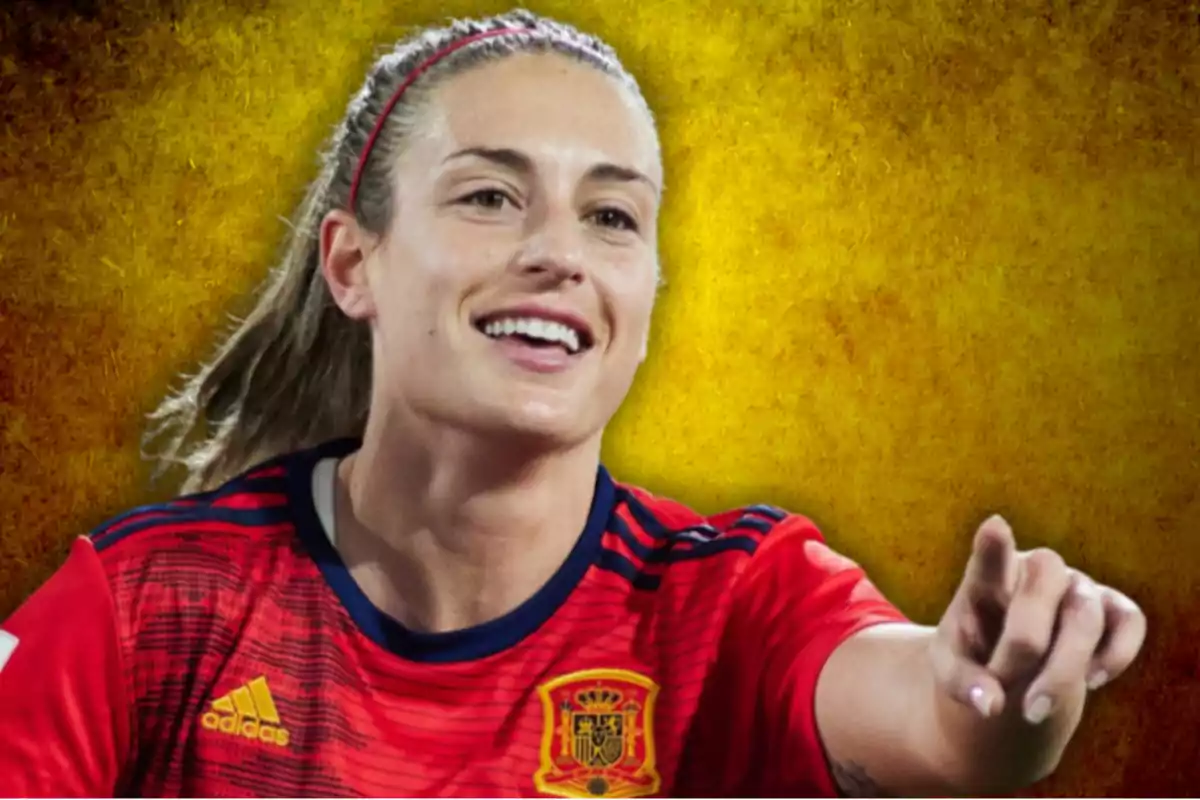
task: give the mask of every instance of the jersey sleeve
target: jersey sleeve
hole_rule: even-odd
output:
[[[714,668],[693,727],[693,736],[680,774],[687,776],[681,793],[691,796],[832,797],[837,793],[817,727],[815,705],[817,679],[833,651],[852,635],[872,625],[907,621],[903,614],[881,595],[858,565],[828,548],[814,524],[801,517],[790,517],[767,536],[735,583],[731,608]]]
[[[124,688],[124,670],[108,579],[90,540],[81,538],[74,543],[66,563],[0,626],[0,797],[46,797],[111,796],[116,792],[130,744],[130,718]]]

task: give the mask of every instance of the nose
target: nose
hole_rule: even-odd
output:
[[[565,283],[582,283],[586,278],[582,224],[571,208],[558,209],[544,209],[539,213],[528,215],[526,235],[515,260],[515,267],[522,276],[536,280],[540,284],[550,287]]]

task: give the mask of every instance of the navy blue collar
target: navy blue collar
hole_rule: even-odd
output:
[[[609,474],[602,465],[598,469],[592,504],[586,525],[573,549],[557,572],[528,600],[501,618],[466,629],[443,633],[423,633],[411,631],[373,605],[354,580],[324,531],[313,502],[312,473],[316,463],[327,458],[341,458],[357,450],[362,444],[357,439],[336,440],[295,454],[287,460],[288,491],[298,536],[354,622],[364,634],[384,648],[405,659],[422,662],[457,662],[481,659],[512,647],[537,630],[561,607],[598,557],[615,501],[615,489]]]

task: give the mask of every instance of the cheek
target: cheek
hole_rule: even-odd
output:
[[[632,295],[626,298],[616,298],[621,305],[616,321],[620,332],[616,340],[612,344],[612,353],[618,362],[634,365],[644,359],[644,351],[647,345],[651,324],[652,302],[647,302],[643,295]]]
[[[639,344],[644,340],[649,329],[656,296],[657,274],[643,271],[636,280],[632,281],[620,294],[619,302],[625,311],[625,324]]]
[[[464,295],[496,274],[497,268],[502,269],[511,250],[511,243],[501,237],[487,237],[488,232],[465,228],[461,222],[452,219],[427,218],[409,221],[409,233],[402,244],[402,254],[393,259],[392,267],[404,291],[416,292],[416,300],[422,300],[429,295]]]
[[[424,241],[407,241],[389,251],[379,265],[373,281],[373,294],[382,314],[405,319],[433,319],[437,310],[444,304],[444,298],[454,293],[461,284],[460,271],[456,269],[456,254],[439,247],[426,236]]]

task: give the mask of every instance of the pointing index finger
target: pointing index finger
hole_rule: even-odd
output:
[[[983,523],[975,534],[973,551],[965,571],[963,586],[972,605],[1005,606],[1015,586],[1017,567],[1016,561],[1017,551],[1011,528],[1001,516],[994,515]]]

